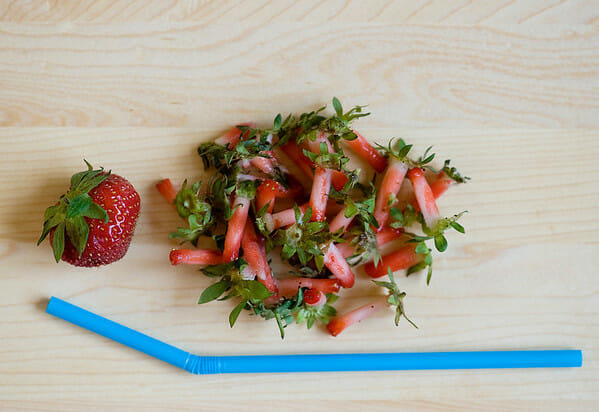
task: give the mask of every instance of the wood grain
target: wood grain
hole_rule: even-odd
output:
[[[599,87],[599,28],[589,25],[553,25],[488,27],[482,26],[419,25],[331,22],[326,24],[253,20],[232,24],[168,23],[63,23],[52,25],[25,23],[0,23],[0,126],[203,126],[208,123],[222,128],[233,119],[264,119],[265,114],[294,111],[298,107],[314,107],[336,95],[348,104],[367,104],[378,116],[379,125],[399,124],[405,127],[527,127],[562,128],[599,127]]]
[[[390,128],[368,127],[377,123],[381,116],[376,114],[360,121],[362,131],[372,139],[382,143],[392,136],[402,136],[414,142],[416,149],[422,150],[430,144],[476,179],[440,202],[454,214],[466,208],[472,213],[464,218],[473,221],[468,241],[473,245],[483,241],[509,246],[528,241],[599,243],[595,233],[599,228],[599,219],[592,218],[599,201],[599,188],[595,177],[599,171],[599,131],[468,129],[458,130]],[[158,232],[167,233],[177,224],[177,218],[165,208],[153,186],[159,178],[169,177],[180,182],[185,178],[198,179],[203,176],[202,164],[195,152],[198,144],[218,136],[225,129],[133,128],[6,128],[2,130],[4,152],[0,154],[3,194],[0,198],[0,228],[0,238],[32,242],[37,238],[44,209],[65,190],[70,175],[82,166],[82,158],[117,170],[132,181],[145,200],[142,221],[135,236],[147,239]],[[25,175],[29,177],[29,184],[24,186],[19,177]],[[556,173],[555,164],[563,164],[565,169]],[[568,196],[563,196],[560,188],[567,188]]]
[[[399,1],[190,1],[0,1],[0,249],[0,410],[54,411],[109,410],[280,410],[551,411],[594,411],[599,409],[599,240],[599,162],[599,9],[595,0]],[[464,221],[468,235],[451,234],[449,250],[436,258],[434,280],[428,288],[421,276],[399,279],[407,291],[406,308],[421,329],[392,325],[391,314],[382,313],[332,339],[322,330],[288,327],[286,340],[281,342],[274,325],[244,315],[232,330],[225,319],[231,308],[226,302],[197,306],[197,297],[210,282],[193,268],[169,266],[166,255],[175,244],[166,238],[179,221],[152,186],[159,178],[196,179],[204,176],[195,148],[234,123],[253,119],[266,125],[277,112],[296,112],[329,102],[334,94],[346,104],[367,104],[373,115],[359,121],[360,132],[379,143],[400,135],[421,150],[431,144],[474,180],[449,192],[438,204],[447,215],[468,208]],[[198,354],[241,354],[500,349],[581,348],[584,354],[583,369],[350,373],[333,374],[193,376],[44,314],[50,295],[55,295]],[[95,271],[54,264],[48,245],[35,247],[44,209],[65,191],[68,177],[82,166],[82,157],[130,178],[142,196],[142,212],[131,250],[121,262]],[[375,291],[360,271],[357,288],[345,292],[338,308],[342,311],[366,302]]]
[[[278,401],[266,400],[258,401],[248,400],[223,402],[208,399],[202,401],[201,405],[194,403],[178,405],[177,410],[182,411],[206,411],[215,412],[237,410],[246,410],[251,407],[260,408],[267,403],[272,409],[281,410],[301,410],[309,412],[318,412],[326,410],[342,410],[350,412],[358,412],[371,410],[382,411],[398,411],[398,403],[393,402],[373,400],[365,401],[324,401],[302,400],[300,407],[287,401]],[[500,412],[511,411],[525,412],[529,411],[556,410],[575,412],[592,410],[597,405],[591,401],[474,401],[465,402],[439,401],[422,402],[402,401],[400,405],[402,410],[421,412],[441,411],[446,412],[479,411],[483,410]],[[56,405],[64,412],[74,411],[79,412],[83,409],[87,411],[126,410],[139,409],[141,405],[137,402],[103,402],[103,406],[98,406],[93,403],[61,401],[55,402],[50,406],[43,402],[17,402],[9,401],[3,405],[8,408],[20,411],[52,411]],[[173,405],[166,403],[158,403],[142,410],[160,412],[168,409]]]
[[[193,268],[169,267],[166,253],[175,245],[166,238],[178,221],[151,186],[158,178],[202,177],[200,162],[194,150],[198,143],[220,133],[218,129],[134,128],[4,128],[0,177],[3,190],[0,206],[0,282],[0,329],[4,346],[0,354],[0,399],[13,407],[65,410],[98,406],[125,410],[133,404],[160,409],[169,398],[179,410],[203,405],[205,410],[219,410],[217,399],[227,399],[227,407],[236,408],[243,399],[269,401],[302,400],[333,400],[342,406],[349,400],[377,400],[369,406],[391,410],[401,402],[416,410],[493,410],[500,399],[515,410],[542,408],[588,410],[595,402],[598,388],[599,286],[595,274],[599,261],[597,205],[599,201],[599,186],[596,182],[599,131],[533,130],[445,130],[395,129],[420,149],[430,142],[475,179],[450,193],[439,204],[448,214],[469,208],[465,221],[468,236],[451,235],[449,250],[437,261],[433,284],[427,288],[422,277],[411,277],[400,281],[409,294],[406,304],[421,328],[416,330],[404,325],[394,329],[390,314],[382,314],[335,339],[320,330],[309,333],[298,327],[288,328],[286,341],[280,343],[274,325],[244,315],[232,331],[225,322],[230,305],[220,303],[199,307],[195,304],[201,290],[210,283]],[[583,348],[584,369],[527,371],[323,374],[193,377],[42,313],[49,295],[56,295],[191,351],[207,354],[309,353],[356,351],[401,351],[536,348]],[[34,248],[44,207],[62,192],[68,175],[80,167],[81,155],[128,177],[142,194],[142,214],[133,246],[123,261],[97,271],[52,264],[49,247]],[[340,311],[360,304],[375,290],[363,288],[369,282],[361,275],[357,289],[349,291]],[[378,140],[395,133],[391,129],[363,128],[365,135]],[[322,391],[323,382],[334,382],[328,390]],[[29,186],[20,182],[27,175]],[[207,394],[214,400],[204,404]],[[102,401],[107,392],[112,400]]]
[[[246,1],[241,5],[231,2],[208,0],[190,0],[186,1],[168,0],[153,0],[141,2],[98,0],[33,0],[22,2],[2,0],[0,4],[0,22],[37,23],[84,22],[88,23],[143,22],[167,22],[190,21],[205,23],[221,22],[226,23],[248,20],[321,23],[329,21],[342,22],[365,22],[415,24],[481,24],[486,25],[525,24],[598,24],[599,12],[593,0],[501,0],[497,1],[447,0],[371,0],[366,7],[362,1],[342,0],[325,1],[311,0],[298,2],[291,0],[276,0]]]

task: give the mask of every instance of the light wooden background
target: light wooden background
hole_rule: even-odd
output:
[[[599,5],[595,0],[506,1],[258,1],[245,3],[208,1],[68,1],[0,1],[0,214],[0,409],[5,410],[237,410],[445,410],[597,410],[599,406],[599,183]],[[290,327],[282,343],[273,325],[244,316],[232,331],[227,325],[228,304],[195,305],[198,295],[209,282],[192,268],[170,267],[166,256],[173,245],[166,237],[178,220],[151,187],[159,178],[201,177],[201,165],[194,152],[198,143],[216,136],[227,126],[244,120],[270,121],[276,112],[302,111],[330,101],[334,94],[347,104],[368,104],[374,115],[358,123],[363,133],[378,142],[400,134],[421,148],[433,143],[438,153],[452,158],[474,180],[444,197],[439,204],[448,214],[467,208],[467,236],[450,235],[450,250],[437,260],[433,283],[427,288],[421,276],[400,280],[408,292],[407,309],[420,328],[393,327],[391,316],[381,314],[334,339],[322,332]],[[53,294],[193,352],[207,354],[239,354],[561,348],[581,348],[584,352],[584,368],[565,370],[450,371],[195,377],[44,314],[45,302]],[[88,270],[53,264],[49,246],[35,247],[44,208],[66,189],[68,176],[80,169],[83,157],[129,178],[142,194],[143,210],[132,247],[124,260],[107,268]],[[355,289],[343,308],[360,304],[368,298]]]

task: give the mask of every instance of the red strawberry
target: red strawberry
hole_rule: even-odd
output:
[[[336,279],[324,279],[302,278],[285,278],[276,280],[279,291],[283,296],[290,297],[296,295],[300,287],[304,287],[318,290],[324,293],[334,293],[339,291],[340,287]]]
[[[332,336],[336,336],[346,329],[346,328],[371,316],[377,311],[387,306],[387,301],[379,298],[371,303],[359,307],[347,313],[331,319],[327,325],[327,329]]]
[[[91,267],[109,264],[119,260],[126,254],[133,235],[140,208],[140,197],[132,185],[123,177],[99,170],[94,170],[87,161],[88,170],[72,175],[69,192],[62,196],[57,204],[48,208],[45,213],[43,230],[38,242],[38,246],[49,234],[56,261],[63,260],[76,266]]]
[[[421,262],[422,260],[422,255],[416,252],[416,244],[412,243],[382,257],[381,261],[376,266],[373,261],[368,263],[363,267],[368,275],[373,278],[378,278],[387,275],[389,269],[393,272],[403,269],[407,269]]]

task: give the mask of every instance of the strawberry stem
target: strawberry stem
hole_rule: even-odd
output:
[[[196,265],[216,265],[222,263],[222,254],[219,250],[199,249],[192,250],[186,249],[175,249],[170,252],[169,258],[171,265],[185,264]]]
[[[294,208],[290,208],[278,212],[271,215],[265,215],[266,227],[271,232],[279,228],[286,227],[296,223],[295,211]],[[310,207],[309,202],[300,206],[299,205],[299,209],[302,215]]]
[[[378,247],[380,247],[387,243],[388,243],[401,237],[404,232],[404,229],[397,229],[387,226],[377,232],[375,236]],[[345,259],[353,255],[355,251],[355,246],[348,242],[337,244],[337,247]],[[366,261],[361,261],[361,263],[366,263]],[[372,256],[369,257],[372,259]]]
[[[255,202],[256,210],[262,210],[265,206],[267,207],[266,212],[268,213],[272,213],[275,204],[276,190],[272,180],[266,180],[257,188]]]
[[[298,166],[305,176],[312,180],[314,176],[313,167],[313,163],[308,157],[304,155],[302,150],[294,140],[290,140],[285,144],[280,147],[286,155],[291,159],[294,164]]]
[[[228,225],[225,240],[223,255],[223,261],[228,262],[234,260],[238,257],[242,238],[245,228],[249,210],[250,201],[249,199],[239,195],[235,195],[234,205],[235,209],[231,218],[228,222]]]
[[[339,211],[331,222],[329,228],[331,232],[336,232],[341,230],[341,233],[344,233],[353,220],[355,216],[347,217],[346,216],[347,207],[345,207]]]
[[[316,289],[324,293],[334,293],[340,290],[339,282],[335,279],[317,279],[309,278],[295,277],[293,278],[277,279],[277,283],[280,294],[287,297],[297,294],[299,288],[309,288]]]
[[[327,205],[329,191],[331,186],[332,171],[318,166],[315,171],[310,200],[310,206],[312,207],[313,213],[312,217],[314,221],[321,221],[325,220],[326,209]]]
[[[384,171],[387,166],[387,159],[377,150],[359,133],[353,128],[353,131],[357,137],[353,140],[346,140],[347,143],[352,149],[355,153],[370,164],[374,168],[376,172],[381,173]]]
[[[451,186],[455,184],[454,180],[448,177],[444,171],[440,171],[442,172],[438,173],[436,179],[430,184],[430,188],[432,193],[435,200],[441,197]],[[416,212],[420,211],[420,208],[416,199],[414,198],[410,203]]]
[[[267,259],[264,239],[256,234],[253,223],[248,218],[244,231],[241,244],[243,251],[243,257],[245,261],[247,261],[249,269],[256,277],[268,290],[270,292],[276,295],[278,292],[277,286],[272,275],[270,267]]]
[[[416,244],[410,244],[382,257],[378,265],[376,265],[372,262],[367,263],[364,268],[366,273],[373,278],[378,278],[388,274],[388,268],[393,272],[402,269],[407,269],[421,262],[423,257],[415,251],[416,247]]]
[[[173,185],[170,179],[166,178],[161,181],[155,185],[157,189],[162,196],[166,201],[168,203],[173,205],[177,194],[177,191]]]
[[[392,158],[384,176],[376,198],[374,216],[379,225],[379,228],[384,227],[389,217],[390,209],[395,202],[395,198],[401,187],[408,169],[407,165],[399,159]]]
[[[336,170],[332,171],[331,183],[335,190],[340,191],[342,190],[348,180],[348,176],[342,171],[339,171]]]
[[[324,264],[338,280],[340,285],[346,288],[350,288],[354,285],[355,279],[354,274],[345,259],[337,248],[334,243],[330,243],[324,257]]]
[[[408,176],[413,188],[415,197],[419,207],[421,210],[426,225],[430,228],[434,228],[440,217],[439,211],[435,201],[434,195],[424,175],[424,171],[420,168],[413,168],[408,172]]]
[[[235,126],[216,139],[215,138],[215,143],[224,146],[228,145],[232,147],[236,146],[244,133],[241,129]],[[242,123],[237,126],[255,127],[256,124],[252,122]]]
[[[327,325],[327,329],[332,336],[337,336],[347,328],[371,316],[379,310],[387,307],[386,297],[374,300],[369,303],[344,314],[331,319]]]

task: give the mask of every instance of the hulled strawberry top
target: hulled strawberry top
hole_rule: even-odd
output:
[[[159,191],[186,222],[169,236],[191,244],[194,248],[172,250],[169,257],[172,264],[202,265],[202,273],[218,280],[202,292],[198,303],[234,299],[238,301],[229,315],[229,324],[233,326],[244,309],[265,319],[275,319],[281,336],[289,323],[305,323],[309,329],[316,321],[326,324],[330,322],[329,332],[335,336],[348,326],[356,323],[382,308],[395,307],[395,325],[403,318],[412,323],[405,314],[403,303],[405,294],[396,284],[393,272],[404,270],[406,275],[426,270],[426,283],[431,281],[433,261],[432,243],[438,252],[446,251],[448,242],[445,234],[450,228],[463,234],[465,230],[458,220],[462,213],[447,217],[442,216],[435,200],[452,185],[467,182],[447,160],[439,170],[431,166],[435,156],[430,147],[419,157],[412,157],[412,145],[399,138],[388,139],[388,146],[372,144],[353,127],[354,121],[367,115],[360,105],[344,111],[339,99],[332,98],[333,113],[326,115],[325,107],[299,115],[275,116],[272,127],[258,128],[252,123],[239,124],[213,141],[203,143],[197,148],[206,170],[210,170],[210,179],[190,185],[185,181],[178,191],[168,178],[156,184]],[[336,292],[359,285],[354,268],[361,265],[378,289],[386,289],[386,294],[376,294],[372,302],[338,317],[332,305],[337,298]],[[344,150],[348,146],[363,163],[365,169],[356,168]],[[273,270],[270,265],[272,254],[292,270]],[[199,238],[211,238],[214,247],[198,248]]]

